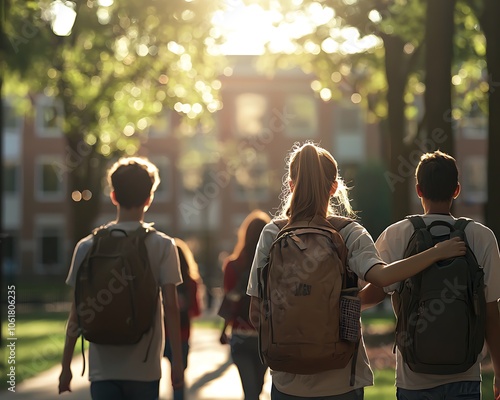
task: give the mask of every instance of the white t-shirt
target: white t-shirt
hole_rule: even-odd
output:
[[[484,268],[485,292],[487,302],[493,302],[500,298],[500,259],[497,241],[492,231],[482,224],[475,222],[470,222],[465,229],[467,241],[479,264]],[[411,371],[407,365],[403,362],[401,354],[398,349],[396,360],[397,364],[396,371],[396,386],[404,389],[413,390],[426,389],[449,383],[461,381],[481,381],[480,363],[485,354],[479,355],[477,363],[467,371],[461,374],[445,375],[421,374]],[[376,242],[376,246],[382,258],[387,264],[402,259],[408,243],[414,229],[410,221],[405,219],[390,226],[380,235]],[[437,214],[422,215],[426,225],[439,220],[454,224],[456,220],[453,216]],[[391,293],[401,285],[397,283],[384,289],[387,293]]]
[[[361,338],[356,365],[356,377],[354,386],[350,386],[351,362],[343,369],[332,370],[312,375],[302,375],[276,371],[271,371],[273,383],[279,391],[291,395],[307,397],[315,397],[339,395],[360,388],[373,385],[373,374],[369,364],[363,339]],[[339,232],[344,239],[348,250],[348,266],[359,278],[364,279],[366,273],[376,264],[384,264],[377,252],[372,239],[368,232],[358,223],[352,222]],[[268,256],[271,245],[279,231],[278,227],[272,222],[264,227],[259,240],[249,279],[247,294],[258,298],[258,269],[264,267]]]
[[[163,313],[161,298],[159,297],[155,320],[152,329],[145,334],[137,344],[124,346],[102,345],[90,343],[89,350],[89,381],[118,380],[153,381],[161,379],[161,362],[164,344]],[[151,267],[154,275],[159,285],[172,284],[176,285],[182,282],[178,256],[175,245],[174,240],[162,232],[155,231],[147,236],[145,241]],[[75,248],[71,265],[66,283],[74,288],[76,281],[77,272],[87,252],[91,249],[93,238],[89,235],[80,241]],[[112,222],[107,225],[128,231],[133,231],[140,227],[140,222],[132,222],[117,223]],[[151,342],[149,353],[147,350]],[[143,362],[147,353],[147,360]]]

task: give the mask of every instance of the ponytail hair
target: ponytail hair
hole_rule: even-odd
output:
[[[355,217],[349,201],[348,190],[338,174],[337,162],[328,151],[311,142],[307,142],[303,145],[295,144],[287,159],[288,171],[284,178],[280,210],[277,217],[290,219],[290,221],[309,220],[318,214],[325,217],[337,214]],[[329,195],[332,187],[337,182],[337,189],[333,198]]]

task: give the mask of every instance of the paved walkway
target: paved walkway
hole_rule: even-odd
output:
[[[243,394],[237,370],[230,358],[229,346],[222,346],[218,341],[219,335],[219,330],[193,327],[191,337],[191,347],[185,379],[187,384],[187,400],[243,400]],[[76,357],[72,364],[73,379],[72,384],[72,393],[68,393],[58,396],[57,392],[58,378],[60,371],[59,365],[19,384],[16,389],[16,393],[0,392],[0,399],[5,400],[11,399],[16,400],[90,400],[88,376],[81,377],[82,363],[82,357]],[[170,369],[167,360],[162,360],[162,379],[160,383],[160,400],[172,399],[171,387],[169,379],[170,375]],[[270,377],[268,372],[261,400],[269,400],[270,382]]]

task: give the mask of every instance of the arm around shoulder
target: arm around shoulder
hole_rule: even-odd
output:
[[[443,259],[465,255],[466,247],[464,242],[457,238],[453,238],[439,243],[433,247],[413,256],[386,265],[382,264],[376,264],[366,273],[365,280],[379,287],[385,287],[404,280],[422,271],[434,263]]]

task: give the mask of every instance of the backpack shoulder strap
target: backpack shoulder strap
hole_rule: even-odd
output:
[[[278,226],[279,230],[281,230],[288,224],[289,220],[287,219],[277,219],[272,222],[277,226]]]
[[[464,232],[466,227],[469,223],[473,221],[472,219],[463,217],[459,217],[461,218],[458,218],[454,225],[455,230],[458,230]]]
[[[430,248],[434,246],[432,236],[426,225],[424,219],[419,215],[413,215],[405,217],[412,223],[414,229],[414,233],[412,235],[412,239],[416,235],[421,235],[424,241],[426,248]],[[411,244],[411,238],[410,241]]]
[[[425,229],[426,227],[426,225],[423,219],[420,215],[412,215],[404,217],[407,219],[411,222],[415,230],[421,229]]]
[[[150,233],[156,231],[154,230],[156,229],[149,225],[140,225],[133,233],[134,235],[139,237],[139,238],[143,239]]]
[[[105,225],[101,225],[93,230],[92,233],[94,237],[94,238],[98,238],[108,236],[110,232],[110,230]]]
[[[354,221],[355,220],[346,217],[338,216],[331,216],[327,218],[327,219],[336,231],[338,232]]]

